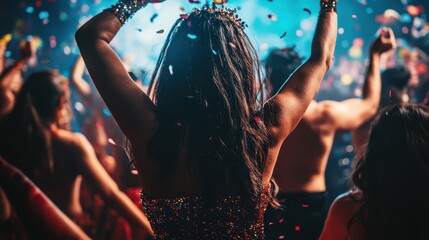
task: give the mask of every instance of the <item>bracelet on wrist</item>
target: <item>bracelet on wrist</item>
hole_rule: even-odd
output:
[[[103,10],[109,12],[115,15],[121,23],[123,25],[130,19],[132,18],[137,11],[146,6],[149,2],[148,0],[120,0],[115,4],[110,7],[110,8]]]
[[[335,0],[321,0],[320,5],[321,3],[321,8],[320,13],[333,12],[337,12],[337,1]]]

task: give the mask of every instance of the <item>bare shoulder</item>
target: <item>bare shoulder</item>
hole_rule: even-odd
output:
[[[352,193],[348,192],[340,195],[335,199],[331,206],[330,212],[343,219],[351,219],[362,206],[364,202],[363,201],[360,193]]]
[[[86,137],[82,134],[81,133],[73,132],[65,130],[58,130],[55,132],[55,136],[57,140],[63,147],[72,151],[75,153],[81,153],[87,150],[91,146],[89,142]]]
[[[320,240],[343,239],[349,239],[349,223],[353,217],[363,204],[359,197],[358,193],[346,193],[337,197],[332,204],[325,222],[324,228],[319,239]]]
[[[338,109],[338,102],[334,101],[326,100],[325,101],[315,102],[317,101],[312,101],[312,102],[309,106],[303,118],[305,120],[308,122],[312,123],[313,126],[321,126],[332,125],[333,121],[332,111],[333,113],[337,107]]]

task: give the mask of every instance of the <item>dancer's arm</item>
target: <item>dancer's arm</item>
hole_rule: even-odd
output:
[[[83,240],[90,239],[83,231],[52,203],[48,197],[36,186],[19,170],[0,157],[0,186],[3,188],[4,192],[13,208],[15,210],[29,232],[34,239],[76,239]]]
[[[150,226],[150,224],[146,217],[141,210],[137,208],[133,202],[120,190],[115,182],[106,171],[97,158],[94,150],[88,140],[83,135],[77,134],[75,140],[78,164],[78,169],[81,169],[83,177],[96,192],[100,194],[105,201],[116,210],[118,214],[123,216],[131,225],[135,227],[134,230],[137,230],[143,234],[147,238],[153,236],[153,232]]]
[[[147,95],[134,83],[120,59],[109,45],[121,27],[121,23],[115,15],[109,12],[104,11],[93,18],[83,25],[76,33],[76,39],[87,68],[97,88],[125,135],[133,142],[137,142],[143,145],[150,139],[156,124],[155,106]],[[155,0],[150,1],[151,2],[160,2]]]
[[[381,87],[380,60],[381,55],[385,52],[395,48],[396,44],[395,38],[392,30],[390,29],[385,32],[381,32],[379,37],[374,42],[370,50],[370,60],[363,89],[363,99],[349,99],[341,102],[329,101],[320,102],[319,105],[322,109],[323,115],[326,121],[332,125],[337,129],[346,131],[354,130],[363,124],[376,114],[380,103]]]
[[[336,12],[325,12],[321,11],[312,45],[311,57],[297,70],[292,75],[276,95],[267,102],[264,107],[265,112],[267,112],[265,122],[267,124],[270,136],[270,146],[264,176],[263,184],[267,184],[271,178],[277,157],[279,151],[283,142],[298,124],[316,93],[323,77],[329,68],[332,60],[336,42],[337,30],[337,16]]]
[[[90,85],[83,79],[83,75],[85,71],[85,64],[81,56],[79,56],[74,63],[71,70],[70,78],[71,82],[79,96],[84,100],[85,104],[92,106],[92,94]]]
[[[17,75],[21,74],[21,72],[25,65],[29,60],[33,54],[34,50],[30,41],[26,41],[22,46],[20,50],[21,50],[21,58],[12,65],[6,68],[2,69],[3,70],[0,74],[0,118],[4,116],[9,113],[12,109],[14,105],[15,99],[15,95],[13,87],[13,81]],[[4,55],[6,48],[7,41],[0,41],[0,54],[2,55],[1,59],[0,64],[4,64]]]
[[[300,121],[308,106],[313,99],[318,89],[322,79],[329,68],[332,60],[335,47],[337,32],[337,14],[334,12],[325,12],[320,15],[312,45],[311,55],[307,61],[293,73],[289,80],[285,83],[277,94],[266,103],[265,108],[270,114],[270,119],[269,124],[271,135],[275,142],[281,143],[293,130]]]

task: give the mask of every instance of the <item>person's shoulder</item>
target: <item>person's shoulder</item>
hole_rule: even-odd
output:
[[[76,152],[83,152],[87,148],[91,145],[90,144],[87,138],[81,133],[68,131],[66,130],[58,130],[54,133],[59,142],[61,142],[65,147],[75,151]]]
[[[313,100],[312,102],[307,109],[306,113],[304,115],[303,119],[315,126],[320,126],[333,125],[330,123],[333,123],[332,118],[333,118],[332,114],[338,106],[338,102],[329,100],[325,100],[323,101],[317,102]]]
[[[364,202],[362,195],[360,192],[348,192],[338,196],[334,201],[331,206],[331,211],[337,214],[339,214],[346,218],[349,217],[353,216],[362,206]]]

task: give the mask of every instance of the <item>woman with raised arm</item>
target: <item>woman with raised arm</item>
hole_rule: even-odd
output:
[[[136,167],[140,174],[143,188],[141,194],[143,208],[148,215],[157,239],[263,239],[263,215],[268,201],[276,204],[272,181],[272,173],[280,146],[299,121],[313,98],[324,75],[329,67],[334,50],[337,28],[336,2],[332,0],[322,0],[321,12],[310,58],[291,78],[285,87],[264,105],[255,88],[260,80],[258,57],[244,30],[246,26],[232,9],[205,6],[179,18],[173,26],[162,50],[150,86],[149,95],[145,94],[130,78],[125,68],[109,44],[125,22],[137,11],[156,0],[120,0],[117,4],[96,16],[80,28],[76,34],[76,39],[87,67],[96,86],[119,125],[130,141]]]
[[[45,70],[35,72],[28,77],[19,93],[15,107],[2,126],[0,140],[0,154],[21,170],[69,217],[78,224],[82,224],[83,211],[79,199],[82,177],[90,185],[95,192],[99,193],[108,206],[114,209],[133,225],[135,237],[151,236],[152,232],[149,223],[143,213],[118,187],[99,162],[91,145],[83,135],[69,131],[70,120],[69,91],[68,80],[54,70]]]

